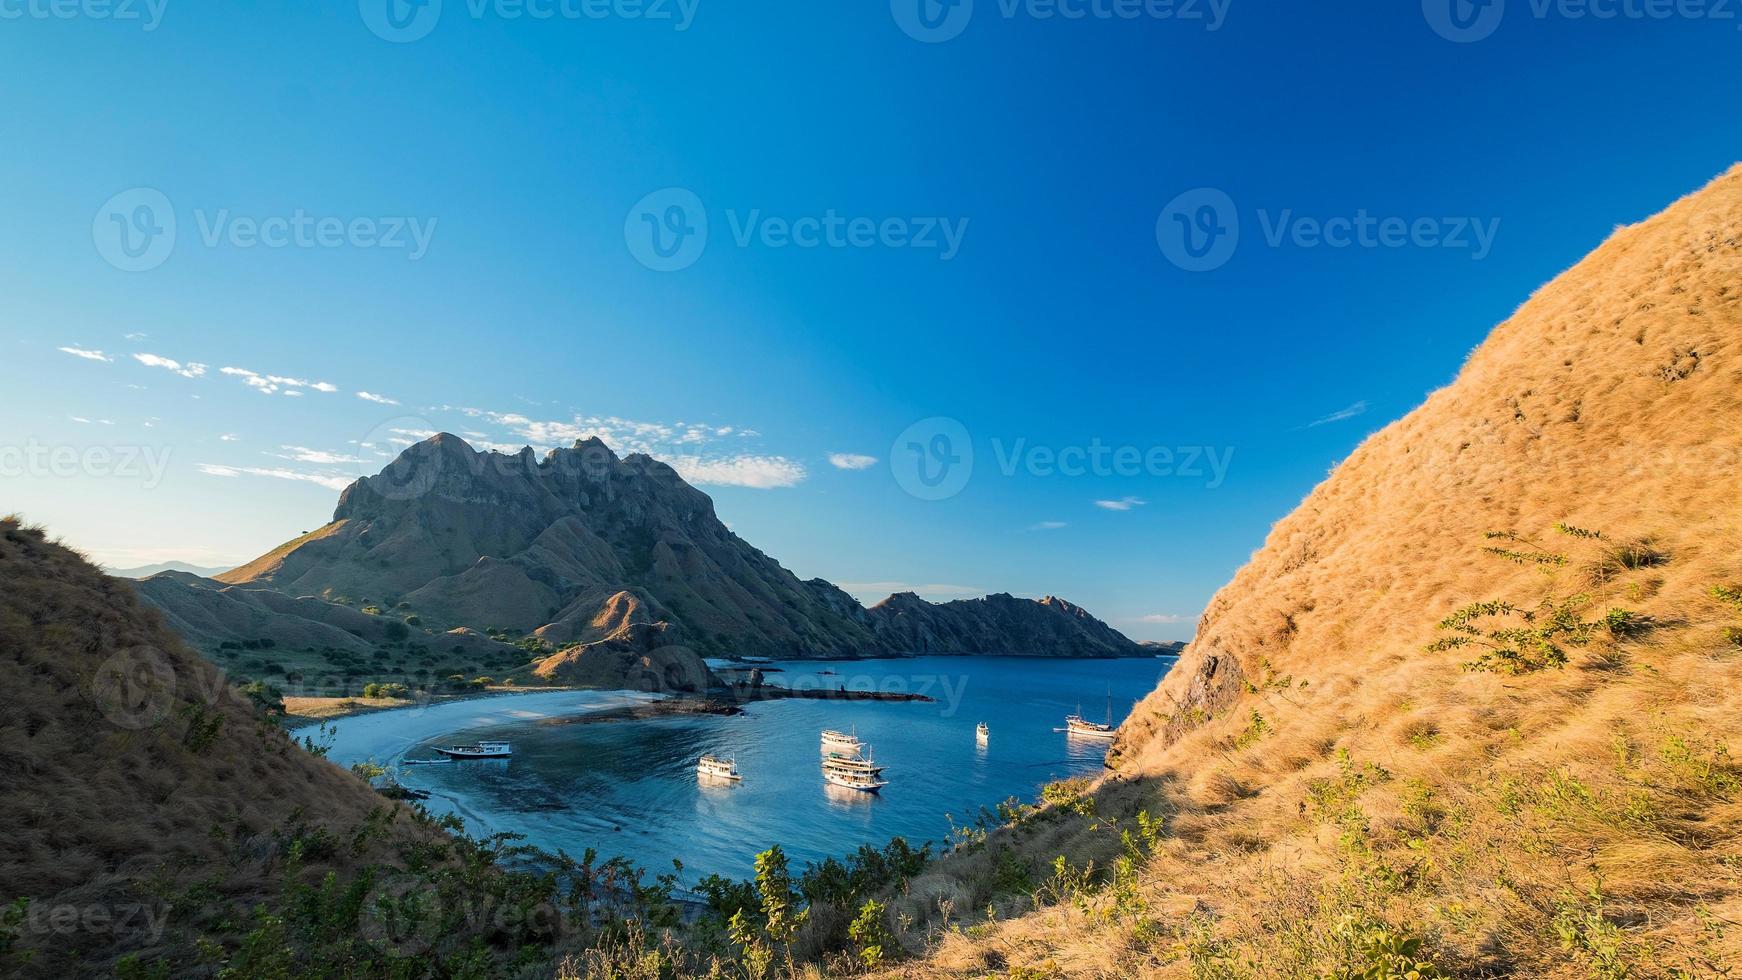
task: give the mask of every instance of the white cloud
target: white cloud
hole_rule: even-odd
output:
[[[233,434],[224,434],[219,437],[222,442],[235,442],[240,440],[240,436]]]
[[[835,453],[828,456],[831,466],[844,470],[865,470],[875,465],[879,461],[876,457],[867,455],[844,453]]]
[[[1146,505],[1146,500],[1133,496],[1126,496],[1116,500],[1096,500],[1094,505],[1105,510],[1122,512]]]
[[[396,406],[400,404],[398,401],[381,395],[365,391],[358,391],[356,397],[374,403],[392,406]]]
[[[137,354],[132,355],[136,361],[146,366],[163,368],[183,377],[192,379],[202,377],[206,372],[208,366],[195,362],[190,362],[184,365],[180,362],[154,354],[149,353]]]
[[[1128,619],[1128,622],[1159,625],[1167,625],[1183,623],[1190,621],[1191,617],[1175,614],[1152,614]]]
[[[113,426],[115,424],[112,420],[102,419],[98,419],[94,420],[89,418],[78,416],[70,416],[70,420],[76,423],[83,424],[97,424]]]
[[[1367,411],[1368,403],[1364,400],[1355,403],[1347,407],[1320,418],[1309,423],[1307,427],[1314,427],[1346,420],[1361,415]]]
[[[1031,531],[1044,531],[1061,529],[1068,526],[1066,522],[1058,521],[1042,521],[1029,526],[1026,530]]]
[[[613,416],[575,416],[568,421],[534,420],[521,413],[504,413],[444,405],[438,411],[458,411],[470,417],[487,419],[539,451],[571,446],[577,442],[597,438],[620,454],[645,454],[669,464],[687,481],[697,484],[769,489],[795,486],[809,476],[804,465],[784,456],[733,452],[709,453],[705,448],[724,438],[741,439],[758,435],[754,430],[708,424],[649,422]],[[507,452],[520,447],[496,441],[483,446]]]
[[[310,389],[322,392],[338,391],[336,386],[326,382],[312,382],[299,378],[259,373],[251,370],[237,367],[225,367],[220,370],[222,374],[240,378],[248,385],[266,395],[280,394],[292,397],[301,397],[304,393],[301,389]]]
[[[283,446],[284,454],[271,454],[291,461],[321,465],[355,464],[365,462],[359,457],[296,446]]]
[[[58,350],[73,356],[89,360],[101,362],[112,362],[113,358],[101,351],[84,349],[74,346],[62,346]]]
[[[769,489],[795,486],[806,478],[807,472],[801,464],[779,456],[742,455],[738,456],[708,458],[693,456],[662,457],[662,461],[672,466],[686,481],[696,484],[744,487],[758,489]]]
[[[303,472],[281,468],[240,467],[203,463],[196,466],[200,472],[212,476],[227,478],[236,478],[246,475],[312,483],[334,490],[343,490],[355,481],[354,477]]]
[[[124,339],[135,341],[146,339],[147,335],[141,332],[132,332],[124,335]]]

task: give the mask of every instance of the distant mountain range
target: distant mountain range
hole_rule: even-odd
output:
[[[140,589],[194,644],[208,647],[266,637],[282,648],[366,645],[387,622],[410,622],[426,633],[464,644],[489,643],[483,636],[537,636],[554,647],[609,650],[614,661],[680,645],[700,655],[829,658],[919,653],[1078,657],[1154,656],[1157,650],[1140,645],[1072,603],[1053,597],[1030,601],[1005,594],[936,604],[904,592],[868,608],[822,578],[804,581],[733,533],[716,516],[711,499],[665,464],[641,453],[620,458],[596,438],[545,454],[480,452],[450,433],[411,446],[379,474],[358,481],[342,492],[332,522],[242,566],[204,580],[170,571],[147,580]],[[545,664],[546,674],[595,675],[570,656]]]
[[[177,561],[169,561],[132,568],[115,568],[105,567],[101,569],[104,573],[114,577],[132,579],[144,579],[165,572],[180,572],[208,578],[214,577],[228,571],[230,567],[203,567]]]

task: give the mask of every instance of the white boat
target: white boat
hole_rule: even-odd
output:
[[[1116,731],[1108,724],[1096,723],[1085,720],[1079,715],[1072,715],[1066,717],[1066,726],[1064,730],[1068,735],[1093,738],[1110,739],[1116,737]]]
[[[989,740],[989,726],[984,722],[979,722],[976,728],[976,739],[983,742]]]
[[[447,747],[436,747],[435,751],[450,758],[457,759],[487,759],[506,758],[511,755],[511,747],[509,742],[501,741],[482,741],[475,744]]]
[[[860,772],[824,770],[824,777],[827,783],[847,789],[862,792],[876,792],[888,785],[888,781],[877,774]]]
[[[822,763],[824,771],[881,773],[885,767],[879,765],[872,759],[868,757],[827,756]]]
[[[863,744],[856,735],[832,730],[826,730],[821,733],[821,751],[826,755],[838,755],[855,756],[859,754]]]
[[[874,761],[870,747],[858,742],[855,737],[851,755],[839,752],[827,753],[822,761],[822,774],[827,784],[861,792],[877,792],[889,783],[882,775],[885,768]]]
[[[697,767],[697,774],[702,777],[734,781],[740,781],[742,777],[737,767],[734,759],[722,759],[709,755],[705,755],[700,758]]]
[[[1107,723],[1097,723],[1089,721],[1082,716],[1080,704],[1076,714],[1067,716],[1065,731],[1068,735],[1099,739],[1111,739],[1116,737],[1116,729],[1111,723],[1111,696],[1109,688],[1107,703]]]

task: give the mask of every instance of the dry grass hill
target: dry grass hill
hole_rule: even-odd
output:
[[[898,972],[910,976],[1416,977],[1701,978],[1742,975],[1742,773],[1731,747],[1742,738],[1742,166],[1657,216],[1617,232],[1601,248],[1541,290],[1471,355],[1455,382],[1367,441],[1287,518],[1210,606],[1181,664],[1123,727],[1106,777],[1096,785],[1054,787],[1047,805],[965,847],[914,884],[899,908],[938,941],[929,957]]]
[[[28,898],[35,907],[0,931],[0,974],[66,975],[72,967],[94,974],[128,952],[150,959],[188,940],[189,931],[235,932],[195,914],[166,917],[177,904],[191,914],[190,891],[211,897],[212,909],[249,906],[279,894],[292,848],[304,853],[303,873],[313,876],[374,857],[381,845],[368,840],[355,852],[315,845],[376,825],[384,835],[410,832],[388,803],[355,777],[303,751],[247,696],[228,686],[218,671],[165,628],[159,615],[138,603],[130,584],[105,576],[68,550],[12,518],[0,519],[0,685],[6,709],[0,718],[0,808],[7,820],[0,842],[0,901]]]

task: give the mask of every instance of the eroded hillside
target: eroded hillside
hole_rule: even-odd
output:
[[[905,903],[914,941],[956,920],[914,975],[1287,976],[1418,976],[1713,977],[1742,972],[1742,778],[1731,750],[1742,731],[1742,265],[1742,167],[1648,221],[1618,230],[1599,250],[1542,289],[1472,355],[1454,383],[1367,441],[1288,517],[1211,604],[1182,662],[1124,726],[1109,764],[1117,770],[1086,796],[1056,791],[1055,802],[972,845],[915,884]]]

